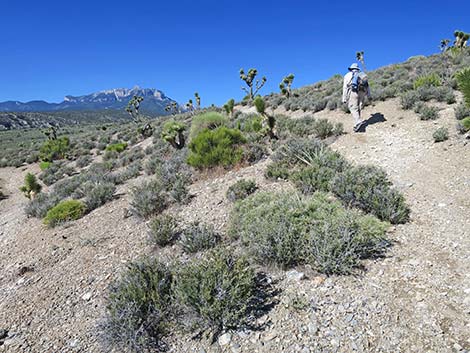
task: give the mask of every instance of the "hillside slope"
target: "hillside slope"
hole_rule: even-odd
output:
[[[300,281],[282,271],[273,271],[273,279],[283,291],[278,296],[280,304],[259,320],[267,326],[263,331],[244,331],[231,334],[229,345],[221,347],[186,337],[172,337],[170,352],[344,352],[360,351],[397,352],[452,352],[469,350],[470,308],[470,199],[470,161],[465,141],[454,133],[455,120],[451,106],[442,105],[441,118],[435,121],[420,121],[414,112],[401,110],[396,98],[365,108],[365,116],[370,118],[365,134],[355,134],[351,132],[352,119],[350,115],[337,111],[324,111],[314,115],[343,123],[347,131],[330,146],[358,164],[373,164],[383,167],[403,192],[411,207],[412,219],[410,223],[393,227],[390,233],[393,244],[384,259],[367,260],[365,272],[358,276],[332,276],[327,278],[308,267],[298,269],[308,277]],[[0,202],[1,225],[0,236],[0,329],[8,330],[8,337],[0,347],[0,352],[101,352],[99,324],[104,315],[107,286],[125,270],[126,264],[145,254],[154,254],[160,257],[171,257],[178,248],[154,249],[146,244],[146,224],[135,217],[124,217],[123,212],[129,205],[128,189],[147,177],[142,176],[119,188],[119,198],[94,211],[78,221],[53,229],[46,229],[39,220],[26,218],[23,210],[26,200],[17,190],[27,172],[39,172],[35,164],[20,169],[0,168],[0,177],[8,198]],[[230,205],[225,196],[227,188],[241,178],[253,178],[265,190],[293,188],[288,182],[272,182],[264,179],[263,173],[269,161],[263,161],[258,164],[199,181],[191,186],[192,199],[190,204],[172,209],[187,221],[198,219],[212,224],[219,230],[225,229]],[[451,132],[450,141],[438,144],[432,143],[432,134],[437,126],[447,126]],[[307,310],[292,310],[292,303],[300,295],[308,304]]]

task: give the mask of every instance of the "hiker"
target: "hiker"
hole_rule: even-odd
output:
[[[366,74],[361,71],[357,63],[352,63],[348,69],[349,71],[344,77],[342,102],[348,104],[348,107],[355,121],[354,130],[357,133],[365,122],[361,117],[361,112],[366,95],[370,100],[370,91]]]

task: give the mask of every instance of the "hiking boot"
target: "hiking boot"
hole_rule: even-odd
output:
[[[361,128],[365,122],[366,121],[362,121],[358,123],[353,127],[353,131],[355,132],[358,132]]]

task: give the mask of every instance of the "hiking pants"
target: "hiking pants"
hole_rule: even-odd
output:
[[[349,96],[348,107],[355,121],[356,125],[362,121],[361,114],[361,110],[362,110],[366,94],[365,92],[353,92],[351,91]]]

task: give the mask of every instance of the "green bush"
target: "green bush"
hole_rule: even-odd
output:
[[[240,239],[247,249],[248,253],[259,263],[275,264],[285,267],[291,267],[295,265],[310,263],[318,270],[325,273],[349,273],[358,266],[360,259],[381,252],[386,244],[384,238],[387,225],[370,216],[362,216],[359,212],[346,209],[337,201],[333,201],[325,194],[319,192],[310,197],[304,198],[298,195],[290,193],[258,193],[241,201],[236,203],[231,215],[229,231],[231,235]]]
[[[194,117],[192,120],[189,137],[190,141],[194,139],[203,131],[207,129],[209,130],[213,130],[223,126],[227,126],[229,120],[225,116],[216,112],[209,112],[201,114]]]
[[[413,86],[415,90],[423,86],[427,86],[427,87],[431,86],[436,87],[441,86],[441,80],[439,76],[435,73],[434,73],[427,75],[423,75],[419,77],[414,81]]]
[[[189,144],[190,153],[187,160],[188,164],[197,168],[208,168],[218,166],[228,167],[237,163],[241,160],[243,153],[243,149],[239,146],[246,142],[240,131],[224,127],[220,127],[213,130],[207,129],[198,134]]]
[[[373,166],[360,166],[358,167],[352,167],[337,175],[332,182],[332,191],[337,196],[347,205],[351,205],[359,208],[369,213],[376,215],[379,219],[393,223],[404,223],[408,221],[410,210],[406,204],[403,196],[397,191],[391,188],[392,184],[383,170]]]
[[[51,166],[52,162],[41,161],[39,165],[39,166],[41,170],[42,171],[43,171]]]
[[[205,257],[186,264],[178,271],[175,282],[175,296],[180,304],[185,315],[186,325],[200,330],[211,329],[216,335],[224,330],[238,328],[249,322],[249,317],[256,299],[256,275],[244,258],[237,258],[227,251],[218,250],[211,253]]]
[[[218,235],[212,227],[202,224],[198,222],[194,222],[187,227],[181,231],[180,238],[180,244],[186,253],[195,253],[215,247],[220,240],[220,236]]]
[[[58,159],[62,159],[66,157],[67,152],[69,151],[70,145],[70,141],[68,137],[62,137],[55,140],[48,140],[41,146],[39,155],[41,160],[48,162],[51,162]]]
[[[463,93],[465,102],[468,108],[469,106],[470,108],[470,67],[468,67],[456,73],[455,77],[456,79],[459,90]]]
[[[470,131],[470,116],[459,121],[460,130],[464,133]]]
[[[75,200],[66,200],[62,201],[48,211],[43,221],[47,226],[52,227],[56,226],[58,224],[69,221],[76,220],[82,217],[85,213],[86,207],[81,201]]]
[[[30,199],[34,198],[35,196],[41,192],[42,188],[42,186],[38,183],[36,178],[34,174],[30,173],[27,173],[24,179],[25,186],[24,184],[20,189],[27,198]]]
[[[448,129],[444,127],[440,127],[433,133],[433,137],[435,142],[442,142],[446,140],[448,140]]]
[[[112,284],[107,302],[107,315],[104,327],[108,341],[116,346],[121,352],[123,347],[136,352],[141,352],[152,348],[158,350],[164,347],[163,339],[167,332],[172,316],[172,275],[166,266],[155,260],[148,259],[141,262],[129,265],[128,269],[121,278]]]
[[[255,181],[253,180],[249,180],[241,179],[234,184],[229,187],[226,194],[227,198],[231,201],[234,202],[245,198],[256,191],[257,187]]]
[[[160,213],[167,207],[169,202],[162,183],[160,180],[156,179],[151,181],[142,183],[141,185],[132,189],[132,198],[131,205],[135,213],[142,218],[146,218]]]
[[[163,247],[168,245],[172,243],[177,237],[179,233],[177,223],[175,218],[169,215],[158,215],[152,219],[149,225],[149,243],[157,245]]]
[[[124,151],[127,147],[128,146],[127,143],[123,142],[121,143],[116,143],[110,144],[106,147],[106,151],[111,152],[115,152],[120,153]]]

